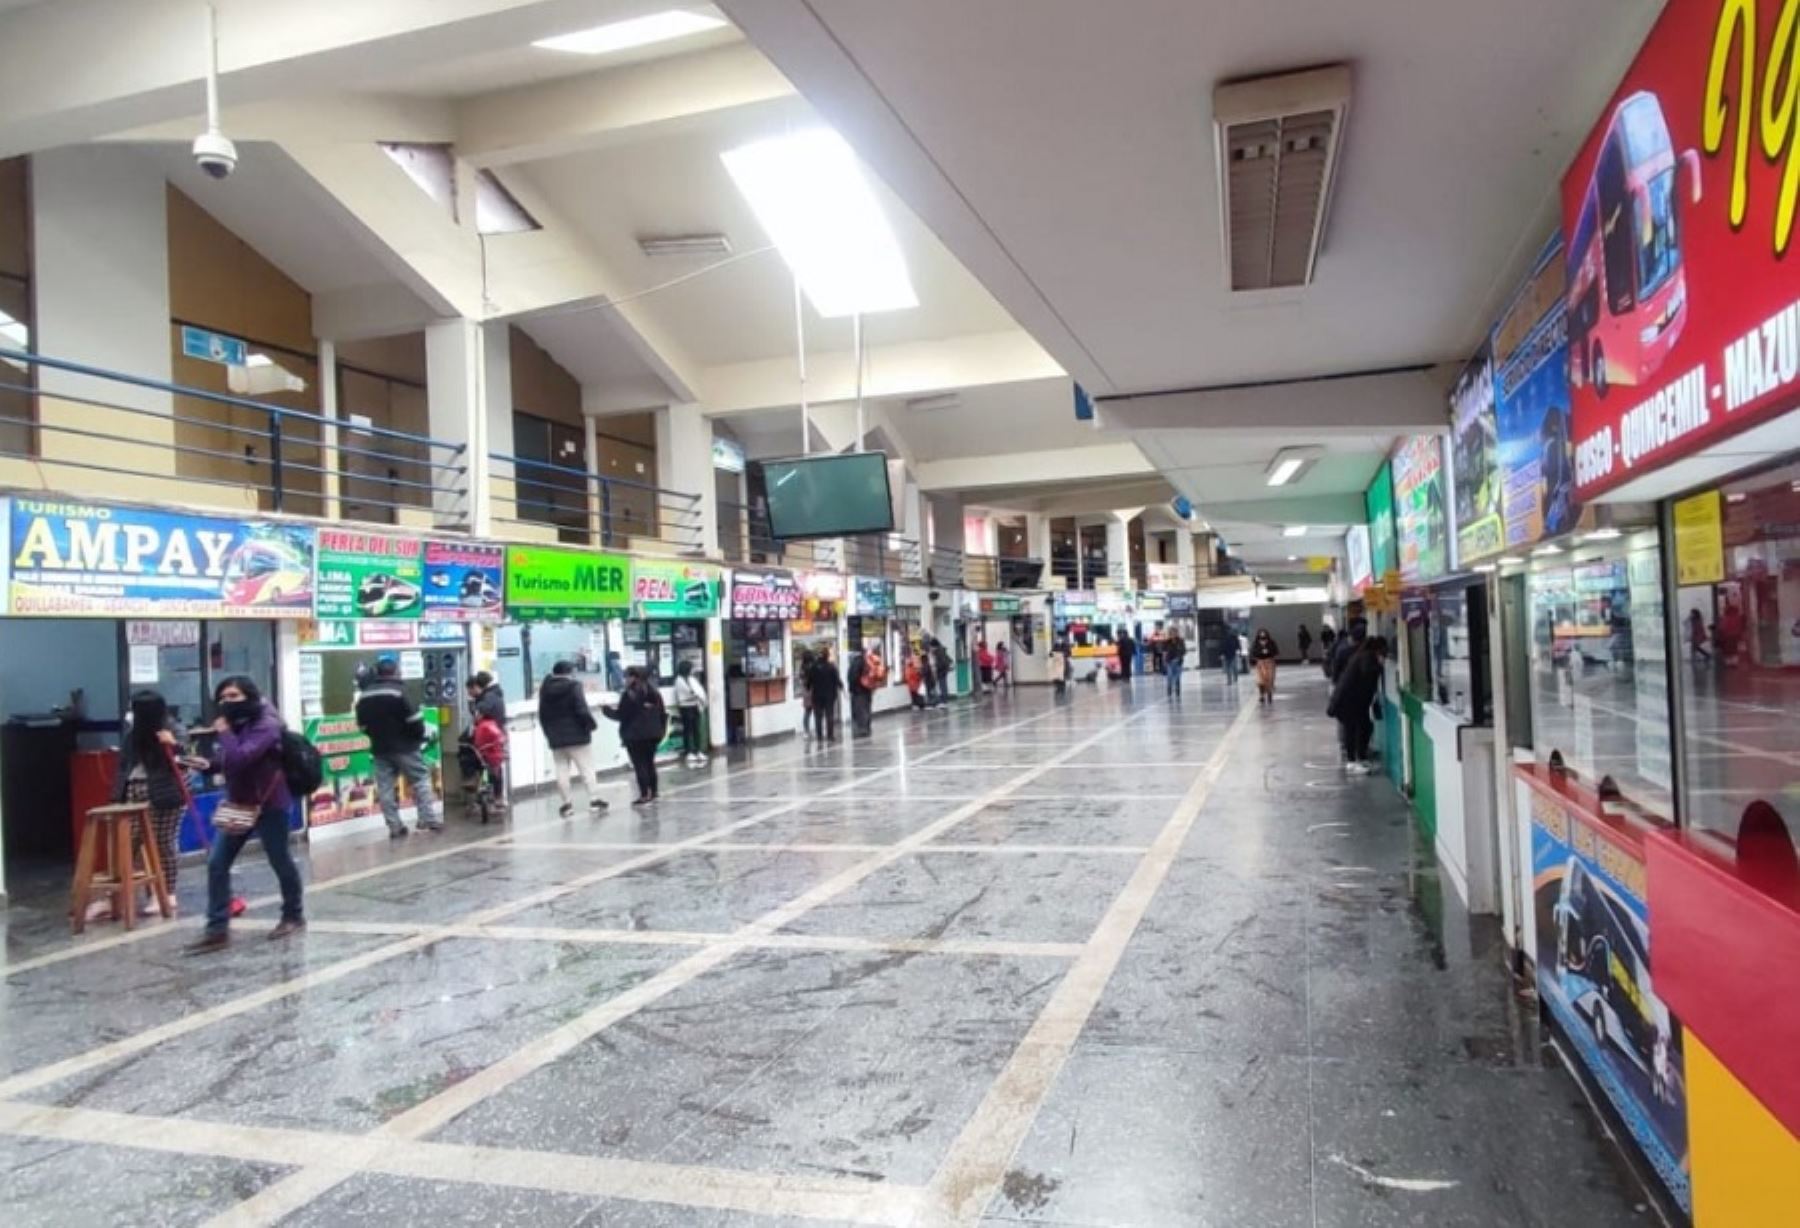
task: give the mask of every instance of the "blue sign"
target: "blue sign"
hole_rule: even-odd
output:
[[[885,617],[892,616],[894,605],[894,590],[892,584],[886,580],[859,578],[854,579],[853,602],[853,612],[862,615]]]
[[[1508,306],[1492,333],[1494,389],[1506,548],[1515,549],[1568,532],[1578,522],[1582,509],[1575,492],[1562,243],[1558,235],[1541,251],[1533,273]]]
[[[1177,517],[1185,521],[1191,518],[1193,511],[1193,507],[1190,500],[1184,495],[1176,495],[1172,502],[1172,507]]]
[[[241,339],[184,324],[181,330],[182,350],[184,356],[221,365],[236,366],[246,366],[248,356],[247,343]]]
[[[16,498],[11,501],[7,560],[10,568],[6,612],[17,616],[58,616],[206,618],[244,617],[263,618],[310,617],[313,608],[315,533],[310,526],[239,521],[125,506]]]
[[[1092,421],[1094,417],[1094,410],[1092,401],[1089,394],[1077,383],[1073,385],[1075,418],[1079,421]]]
[[[502,614],[504,547],[482,543],[434,541],[425,542],[423,617],[428,622],[499,622]]]

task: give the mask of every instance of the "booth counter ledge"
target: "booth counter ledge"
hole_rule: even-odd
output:
[[[1800,882],[1764,874],[1709,838],[1680,831],[1655,831],[1646,838],[1649,904],[1654,926],[1654,959],[1658,991],[1684,1025],[1694,1222],[1697,1228],[1737,1228],[1800,1222],[1800,912]]]

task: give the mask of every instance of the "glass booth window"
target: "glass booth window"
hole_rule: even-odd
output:
[[[1486,587],[1480,583],[1463,587],[1440,589],[1433,594],[1428,632],[1431,661],[1429,674],[1435,702],[1452,710],[1464,720],[1481,726],[1492,722],[1487,627]]]
[[[1547,763],[1554,752],[1589,785],[1609,777],[1627,799],[1654,813],[1671,817],[1673,772],[1659,532],[1646,528],[1613,540],[1576,543],[1559,554],[1536,558],[1529,577],[1531,710],[1537,761]]]
[[[1678,633],[1683,723],[1683,814],[1690,825],[1736,840],[1747,812],[1760,801],[1773,808],[1793,841],[1800,846],[1800,761],[1793,723],[1800,710],[1800,459],[1791,458],[1776,467],[1727,483],[1721,491],[1723,565],[1719,582],[1678,588]]]

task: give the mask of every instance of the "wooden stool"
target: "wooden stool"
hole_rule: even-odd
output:
[[[168,891],[147,803],[129,802],[91,808],[87,813],[73,884],[71,921],[74,934],[85,930],[89,904],[96,890],[111,895],[114,913],[128,931],[135,927],[138,889],[148,884],[165,919],[173,915],[173,902]],[[101,849],[106,849],[107,869],[95,870]],[[142,853],[141,865],[133,852],[134,833]]]

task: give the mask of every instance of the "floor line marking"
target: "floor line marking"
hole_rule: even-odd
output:
[[[921,852],[944,853],[1015,855],[1045,854],[1070,855],[1143,855],[1149,846],[1137,845],[989,843],[929,844]],[[740,854],[777,853],[817,854],[878,852],[893,847],[893,842],[792,843],[713,842],[696,851]],[[533,841],[512,843],[501,847],[532,851],[582,850],[599,852],[644,851],[668,847],[659,843],[609,843]]]
[[[729,1211],[758,1211],[896,1227],[909,1223],[921,1192],[918,1188],[839,1177],[790,1175],[482,1146],[438,1143],[147,1116],[97,1110],[0,1102],[0,1133],[82,1144],[127,1146],[185,1156],[204,1155],[247,1162],[297,1164],[320,1175],[304,1184],[313,1194],[302,1202],[295,1186],[287,1199],[289,1213],[358,1171],[392,1176],[608,1198],[617,1197]],[[233,1223],[234,1207],[214,1219],[217,1224]]]
[[[1134,721],[1155,710],[1154,703],[1097,732],[1090,739],[992,789],[979,800],[958,807],[905,840],[820,883],[737,930],[718,943],[704,948],[533,1040],[432,1097],[395,1116],[371,1133],[378,1137],[417,1140],[445,1126],[466,1111],[563,1056],[602,1031],[690,983],[820,905],[849,890],[916,847],[931,840],[1028,781],[1078,755],[1089,746],[1116,734],[1120,725]],[[315,1198],[353,1174],[345,1173],[330,1181],[320,1168],[310,1168],[274,1183],[208,1224],[208,1228],[257,1228],[274,1223],[294,1210],[290,1183]],[[1058,714],[1054,710],[1018,723],[1026,724]],[[1004,734],[1005,726],[973,741]]]
[[[387,959],[401,956],[438,941],[430,937],[415,937],[388,944],[264,988],[53,1063],[14,1074],[0,1082],[0,1099],[7,1099],[122,1058],[186,1034],[330,982]],[[627,872],[644,867],[705,844],[711,840],[792,810],[792,803],[764,809],[735,822],[591,872],[459,919],[462,924],[480,925],[498,921]],[[1012,726],[1002,726],[967,741],[972,742],[1004,734]],[[855,787],[859,782],[851,781],[824,792]],[[1042,714],[1020,723],[1043,719]]]
[[[1146,911],[1155,898],[1208,797],[1223,774],[1236,739],[1254,712],[1246,705],[1233,722],[1124,888],[1110,905],[1087,944],[947,1152],[947,1157],[929,1183],[924,1223],[970,1226],[980,1220],[1003,1182],[1007,1170]]]
[[[597,929],[537,926],[437,924],[367,921],[318,921],[311,924],[321,932],[386,936],[431,936],[436,939],[457,938],[638,946],[705,946],[732,938],[731,932]],[[853,936],[777,934],[745,941],[748,946],[761,949],[808,950],[883,954],[890,953],[1037,958],[1073,958],[1081,953],[1084,944],[980,939],[884,939]]]

